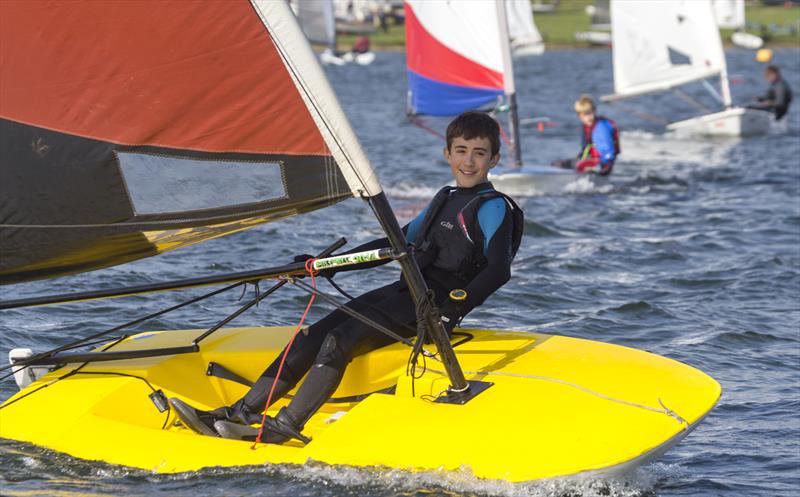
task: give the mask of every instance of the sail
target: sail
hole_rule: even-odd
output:
[[[497,4],[492,0],[477,0],[466,2],[445,2],[418,0],[405,0],[406,49],[410,112],[414,113],[441,116],[455,115],[466,110],[479,108],[494,104],[503,96],[507,78],[503,51],[508,49],[508,37],[501,35]]]
[[[610,5],[610,0],[595,0],[590,10],[587,6],[587,10],[590,12],[590,18],[591,28],[594,30],[607,30],[611,28]]]
[[[745,26],[745,0],[712,0],[715,17],[718,27],[728,29],[743,29]]]
[[[543,40],[534,22],[533,12],[529,0],[505,0],[509,34],[512,52],[516,56],[539,55],[543,53],[545,48]]]
[[[679,0],[659,2],[643,2],[636,0],[612,0],[611,5],[613,44],[614,85],[616,95],[609,98],[618,98],[665,90],[686,83],[722,73],[726,68],[723,48],[710,0]]]
[[[301,27],[308,40],[312,43],[335,47],[336,41],[336,36],[334,12],[333,7],[333,0],[292,0],[291,5]]]
[[[0,283],[12,283],[85,271],[127,262],[333,204],[355,195],[373,196],[381,193],[380,185],[294,17],[286,3],[266,0],[213,2],[189,0],[142,0],[134,2],[65,2],[3,0],[0,4],[0,236]]]

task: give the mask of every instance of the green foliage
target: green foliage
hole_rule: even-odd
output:
[[[575,40],[575,32],[590,31],[590,20],[585,7],[594,3],[593,0],[562,0],[553,13],[535,13],[535,22],[549,48],[586,47],[590,45]],[[746,17],[749,24],[758,23],[760,28],[748,27],[747,31],[760,36],[766,40],[768,46],[800,46],[800,6],[787,7],[758,5],[748,2],[746,9]],[[391,23],[387,32],[378,29],[370,36],[372,47],[378,49],[402,49],[405,44],[404,26]],[[351,48],[357,37],[350,35],[339,35],[338,40],[339,49],[345,50]],[[722,30],[723,40],[728,44],[732,30]],[[541,0],[541,3],[552,3],[552,0]],[[770,26],[779,28],[776,33]],[[795,31],[789,32],[793,25]]]

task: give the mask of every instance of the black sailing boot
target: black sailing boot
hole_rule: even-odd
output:
[[[262,415],[258,413],[262,407],[254,409],[250,406],[261,406],[266,402],[268,394],[273,385],[274,378],[261,376],[246,395],[230,406],[225,406],[209,411],[203,411],[195,408],[177,398],[171,398],[170,403],[175,410],[182,423],[189,428],[198,433],[209,436],[219,436],[214,427],[214,423],[219,420],[225,420],[246,425],[255,424],[261,424]],[[294,386],[294,382],[278,379],[273,396],[275,400],[281,398]]]
[[[311,439],[303,435],[296,427],[294,420],[293,421],[285,408],[281,408],[277,415],[274,418],[270,416],[263,417],[264,421],[264,430],[262,434],[262,441],[265,443],[276,444],[281,444],[291,439],[296,439],[306,444],[311,442]],[[214,428],[220,437],[239,440],[255,441],[258,435],[260,428],[236,423],[226,420],[217,420],[214,424]],[[257,424],[261,424],[262,416],[259,416]]]
[[[197,409],[177,398],[172,397],[169,401],[171,405],[175,410],[181,422],[187,427],[199,434],[210,436],[220,436],[215,430],[213,426],[215,421],[221,417],[215,411],[204,411]]]

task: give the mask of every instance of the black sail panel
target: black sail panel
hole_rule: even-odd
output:
[[[214,153],[146,147],[120,146],[0,119],[0,146],[3,151],[0,172],[0,283],[7,284],[80,272],[119,264],[242,230],[260,223],[276,220],[327,206],[352,195],[338,168],[327,157],[266,154]],[[324,169],[326,181],[308,181]]]

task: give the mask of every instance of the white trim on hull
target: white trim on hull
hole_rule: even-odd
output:
[[[769,133],[774,120],[773,113],[761,110],[738,107],[733,107],[720,112],[705,115],[666,125],[668,130],[686,134],[712,136],[744,137],[765,135]]]

